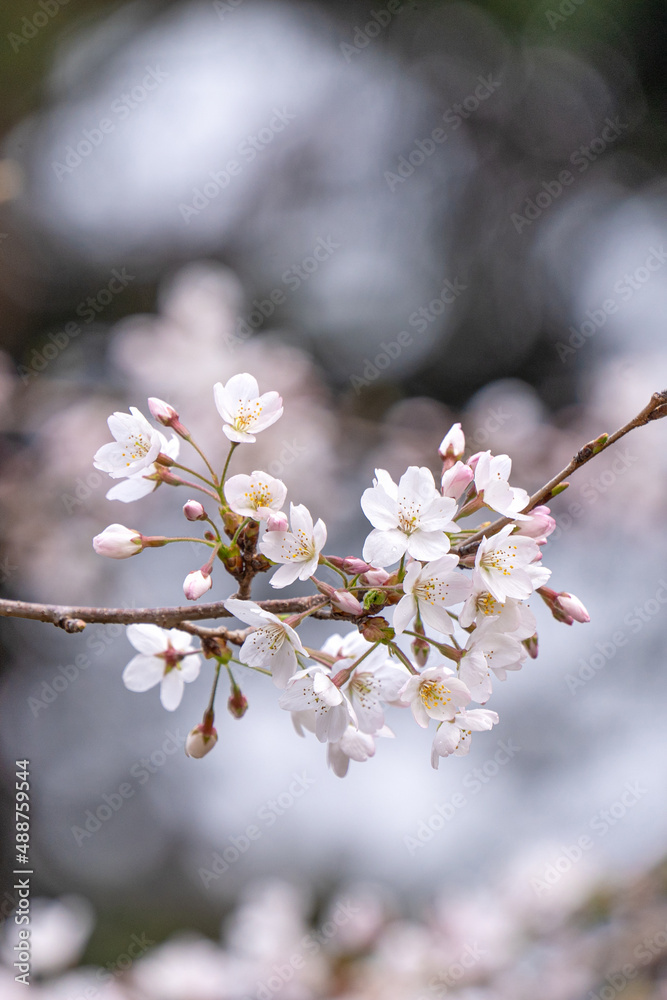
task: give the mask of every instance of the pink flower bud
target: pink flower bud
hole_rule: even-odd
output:
[[[93,546],[96,553],[108,557],[118,559],[128,558],[137,554],[143,549],[143,536],[137,531],[126,527],[120,524],[111,524],[103,532],[94,537]]]
[[[272,512],[267,519],[266,526],[268,532],[277,531],[288,531],[288,519],[284,512]]]
[[[583,604],[576,596],[566,592],[560,592],[557,597],[555,602],[562,611],[574,620],[580,623],[586,623],[590,622],[590,616],[587,610]]]
[[[248,702],[246,697],[238,687],[235,687],[229,697],[227,705],[229,711],[233,717],[239,719],[243,717],[248,708]]]
[[[465,437],[460,423],[454,423],[443,439],[438,449],[440,457],[446,465],[452,465],[461,459],[465,450]]]
[[[212,579],[210,574],[205,574],[200,570],[191,572],[187,575],[184,581],[183,586],[184,593],[186,598],[193,601],[198,599],[212,587]]]
[[[186,738],[185,747],[185,752],[187,756],[195,758],[202,758],[213,749],[217,742],[218,738],[216,729],[203,724],[199,724],[192,729]]]
[[[556,522],[550,515],[550,509],[546,506],[538,506],[533,509],[528,516],[530,520],[519,522],[519,529],[516,534],[525,535],[539,540],[537,544],[545,542],[547,537],[555,530]]]
[[[358,574],[373,570],[372,566],[363,560],[356,557],[346,557],[342,562],[341,568],[345,571],[352,574]]]
[[[457,463],[443,473],[441,482],[442,488],[442,495],[448,497],[455,499],[459,499],[465,491],[467,487],[474,477],[474,471],[468,466],[457,460]]]
[[[183,512],[186,518],[190,521],[205,520],[207,515],[201,503],[194,500],[189,500],[183,507]]]
[[[339,590],[334,593],[333,603],[338,609],[349,614],[356,615],[363,614],[364,610],[363,606],[350,592],[343,590]]]
[[[156,397],[149,397],[148,402],[149,410],[154,418],[165,426],[170,426],[173,420],[178,421],[179,417],[178,413],[171,405]]]
[[[363,582],[367,583],[372,586],[383,586],[389,579],[391,574],[389,574],[385,569],[377,568],[364,573]]]
[[[466,464],[474,471],[475,471],[477,464],[483,452],[478,452],[473,455],[469,457]]]

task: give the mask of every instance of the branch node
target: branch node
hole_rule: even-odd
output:
[[[63,616],[53,623],[68,633],[78,633],[83,631],[86,626],[86,622],[78,618],[71,618],[67,616]]]

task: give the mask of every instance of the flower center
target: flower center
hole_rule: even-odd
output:
[[[420,691],[420,695],[423,703],[427,710],[432,710],[451,701],[451,691],[443,683],[433,680],[421,682]]]

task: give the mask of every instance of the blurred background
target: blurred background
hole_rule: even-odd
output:
[[[163,489],[129,508],[104,498],[111,482],[92,467],[92,455],[108,438],[106,416],[155,395],[171,402],[215,458],[224,451],[210,386],[244,370],[285,398],[285,417],[235,459],[236,471],[268,470],[328,525],[330,552],[357,553],[368,529],[357,500],[379,465],[398,477],[410,463],[438,468],[437,445],[453,420],[462,420],[470,452],[487,448],[514,458],[512,484],[535,490],[592,437],[621,425],[667,384],[666,8],[662,0],[315,3],[248,0],[101,3],[96,0],[7,0],[0,13],[2,93],[0,162],[0,582],[5,598],[122,606],[182,603],[181,579],[200,562],[189,546],[147,553],[129,565],[96,558],[90,539],[115,520],[150,534],[181,532],[181,498]],[[469,756],[429,768],[430,737],[398,711],[389,721],[398,736],[340,782],[326,767],[322,746],[296,736],[272,689],[253,674],[242,683],[251,708],[243,720],[219,717],[220,745],[203,761],[186,760],[181,745],[205,706],[208,684],[190,684],[176,714],[124,689],[120,672],[133,653],[120,627],[92,626],[74,637],[39,623],[3,620],[0,684],[4,919],[17,903],[12,886],[14,761],[31,760],[36,952],[33,989],[46,998],[197,1000],[460,997],[464,1000],[586,1000],[624,995],[630,1000],[667,997],[667,799],[665,726],[666,428],[656,422],[586,467],[551,507],[559,525],[544,554],[556,588],[576,592],[591,612],[591,624],[567,629],[537,608],[541,655],[493,693],[500,726],[476,739]],[[84,824],[126,782],[134,793],[92,832]],[[15,995],[11,918],[6,924],[2,995]],[[249,824],[261,831],[247,852],[238,850]],[[231,586],[219,576],[210,597],[227,597]]]

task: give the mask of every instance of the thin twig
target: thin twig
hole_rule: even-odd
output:
[[[535,507],[551,499],[554,490],[574,472],[635,428],[646,424],[655,419],[659,419],[667,415],[667,390],[653,394],[648,404],[631,420],[603,441],[599,438],[586,444],[571,460],[567,466],[533,495],[521,513],[528,513]],[[514,522],[512,518],[504,517],[498,519],[472,536],[458,547],[452,548],[452,552],[464,556],[474,552],[483,538],[493,536],[505,526]]]

